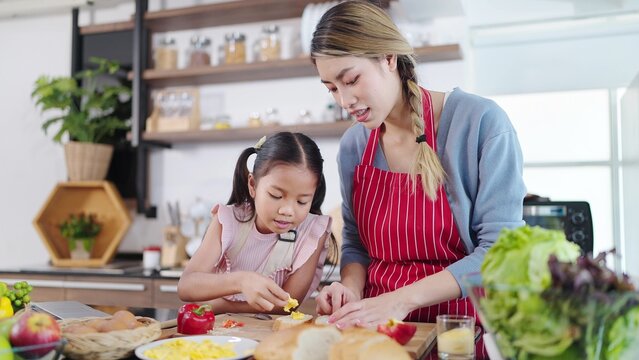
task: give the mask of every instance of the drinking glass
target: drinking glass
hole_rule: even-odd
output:
[[[474,354],[475,346],[474,337],[475,321],[474,317],[462,315],[438,315],[436,319],[437,329],[437,338],[438,358],[444,360],[461,360],[474,359]]]

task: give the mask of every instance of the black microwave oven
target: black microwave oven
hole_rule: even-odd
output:
[[[565,202],[557,201],[525,201],[523,208],[523,218],[526,223],[531,226],[539,226],[544,228],[564,231],[567,239],[579,245],[584,253],[593,253],[593,223],[589,203],[581,201],[569,201]]]

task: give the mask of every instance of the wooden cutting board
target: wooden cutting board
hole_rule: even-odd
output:
[[[272,326],[274,320],[263,320],[252,318],[252,314],[241,315],[235,314],[233,315],[222,314],[216,315],[215,328],[211,333],[212,335],[235,336],[253,339],[259,341],[273,333]],[[409,343],[404,346],[413,359],[418,359],[422,358],[436,337],[436,324],[428,323],[411,323],[416,325],[417,329],[416,333]],[[228,329],[222,327],[223,322],[229,319],[244,323],[243,327],[232,328]],[[166,338],[180,336],[177,332],[176,328],[164,329],[160,338]],[[273,318],[279,317],[275,314]]]

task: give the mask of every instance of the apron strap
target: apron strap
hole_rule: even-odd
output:
[[[257,272],[268,277],[276,270],[282,268],[292,268],[295,242],[284,241],[278,240],[270,252],[267,258],[261,267]],[[227,252],[227,256],[232,259],[237,257],[243,248],[253,227],[254,219],[247,222],[241,222],[239,225],[238,233],[234,242]]]
[[[373,164],[377,148],[378,140],[380,132],[381,127],[372,130],[369,136],[365,150],[362,156],[361,163],[359,164],[363,165],[372,166]]]

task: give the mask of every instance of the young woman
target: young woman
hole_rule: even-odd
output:
[[[234,175],[233,190],[227,205],[216,205],[212,211],[213,218],[205,234],[201,245],[187,265],[178,285],[178,293],[181,300],[191,302],[209,301],[215,312],[281,312],[290,297],[298,299],[300,303],[316,289],[319,284],[328,244],[336,245],[330,234],[330,218],[321,214],[320,208],[325,196],[325,182],[323,174],[323,161],[318,147],[311,139],[300,133],[280,132],[260,141],[256,146],[245,149],[238,159]],[[252,154],[256,154],[252,173],[247,169],[247,161]]]
[[[370,327],[393,318],[434,323],[437,314],[475,314],[472,304],[465,296],[462,279],[465,274],[478,271],[486,250],[493,244],[502,228],[522,226],[522,206],[525,190],[522,178],[522,156],[516,134],[507,116],[494,102],[456,89],[447,93],[426,90],[418,86],[413,50],[384,11],[376,6],[362,1],[346,1],[332,8],[321,19],[312,38],[311,55],[322,81],[337,102],[359,122],[347,131],[341,140],[338,161],[342,189],[344,226],[341,265],[341,281],[324,288],[317,299],[319,313],[331,314],[330,321],[341,327],[356,325]]]

